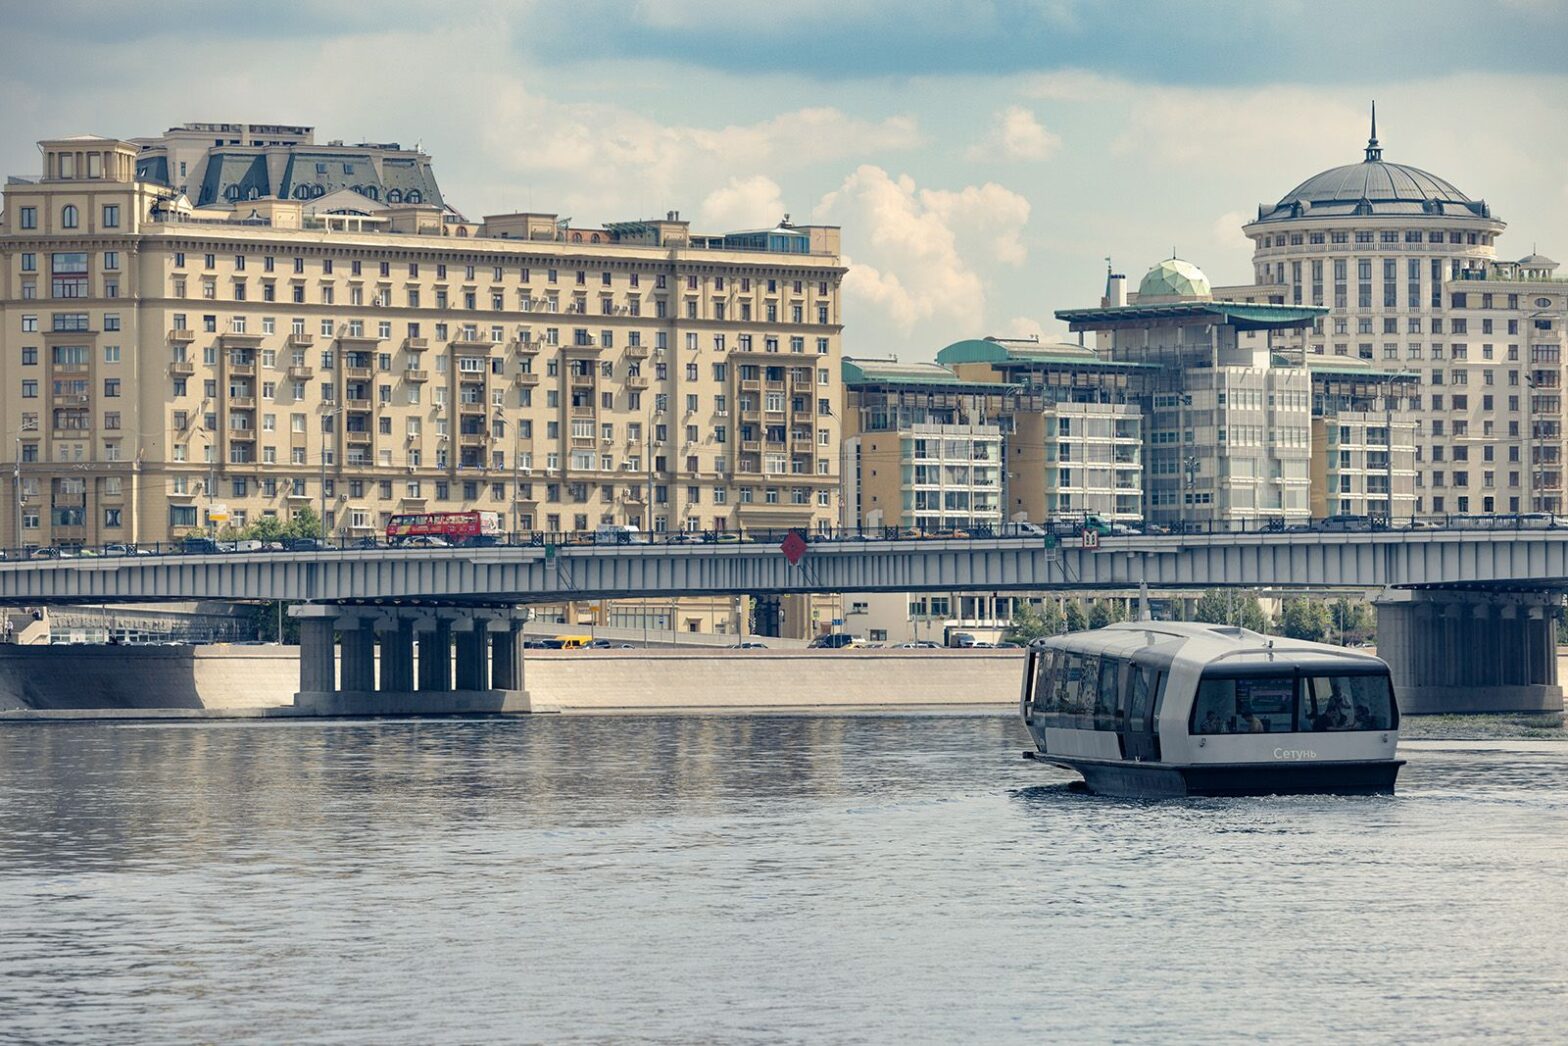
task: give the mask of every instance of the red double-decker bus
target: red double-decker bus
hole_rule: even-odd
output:
[[[419,536],[439,537],[454,545],[475,538],[500,535],[502,530],[500,513],[495,512],[471,511],[393,515],[389,521],[386,534],[389,544],[398,544],[409,538]]]

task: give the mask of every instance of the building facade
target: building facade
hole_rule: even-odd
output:
[[[611,521],[663,532],[837,524],[842,264],[836,227],[793,227],[709,236],[694,233],[678,216],[578,230],[548,214],[496,215],[471,224],[427,200],[386,202],[338,186],[309,201],[252,195],[199,207],[165,176],[168,163],[213,163],[212,150],[140,149],[133,143],[93,137],[43,141],[43,175],[7,183],[0,239],[0,371],[7,471],[18,486],[4,511],[4,539],[20,546],[176,539],[221,518],[235,525],[314,510],[332,536],[375,535],[394,513],[470,509],[499,511],[514,530],[583,531]],[[246,147],[298,152],[298,142]]]
[[[1005,450],[1010,390],[991,384],[968,382],[938,364],[900,363],[895,360],[846,359],[843,364],[845,404],[841,472],[847,526],[913,528],[929,533],[995,528],[1003,522]]]
[[[1307,369],[1272,351],[1274,334],[1308,327],[1323,310],[1310,307],[1216,300],[1205,275],[1189,262],[1172,258],[1158,264],[1144,276],[1135,299],[1123,302],[1113,275],[1107,306],[1055,312],[1074,331],[1096,332],[1109,359],[1153,367],[1146,436],[1148,483],[1144,519],[1161,526],[1204,526],[1272,521],[1301,524],[1310,518],[1311,380]]]
[[[1506,227],[1484,200],[1472,199],[1446,180],[1416,168],[1384,160],[1374,126],[1362,161],[1316,174],[1259,211],[1243,231],[1255,242],[1254,273],[1257,284],[1277,288],[1287,304],[1323,307],[1328,313],[1303,334],[1300,350],[1307,360],[1353,360],[1391,374],[1412,376],[1385,407],[1421,424],[1413,507],[1417,515],[1563,511],[1563,329],[1568,317],[1564,285],[1550,260],[1534,254],[1518,262],[1498,261],[1496,241]]]

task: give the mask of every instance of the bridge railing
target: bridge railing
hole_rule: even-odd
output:
[[[1006,539],[1075,545],[1094,537],[1151,536],[1198,536],[1458,531],[1568,531],[1568,517],[1545,513],[1423,516],[1392,520],[1360,516],[1337,516],[1305,523],[1288,523],[1276,516],[1168,524],[1106,523],[1097,519],[1057,519],[1043,524],[1020,523],[986,524],[934,529],[870,526],[628,532],[526,530],[449,540],[425,535],[391,542],[375,534],[338,534],[326,538],[230,539],[190,536],[178,540],[135,543],[32,545],[0,549],[0,561],[39,561],[85,558],[120,558],[235,553],[249,554],[376,551],[426,551],[443,548],[523,547],[544,548],[698,545],[781,545],[793,533],[809,544],[875,541],[988,540]]]

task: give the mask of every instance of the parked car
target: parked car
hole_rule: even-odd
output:
[[[911,640],[896,645],[895,649],[941,649],[940,644],[927,640]]]
[[[404,548],[447,548],[451,547],[450,543],[442,537],[434,535],[415,535],[400,540],[397,547]]]
[[[294,537],[282,539],[282,549],[289,552],[307,552],[326,551],[333,547],[318,537]]]
[[[830,633],[815,637],[808,645],[808,649],[840,649],[851,648],[859,645],[857,638],[851,634],[843,633]]]
[[[977,645],[975,638],[972,634],[965,632],[955,632],[950,633],[947,637],[947,646],[950,648],[971,648]]]
[[[750,641],[744,641],[732,645],[729,649],[767,649],[766,644],[760,642]]]
[[[470,548],[487,547],[498,547],[504,544],[502,538],[496,535],[488,534],[469,535],[461,539],[456,543],[456,547]],[[412,542],[416,539],[410,538],[408,542]],[[435,540],[444,540],[437,537]]]
[[[54,560],[66,558],[72,558],[71,550],[54,547],[42,547],[33,550],[30,554],[30,558],[40,560]]]
[[[635,525],[601,524],[594,533],[594,540],[596,544],[606,544],[611,545],[648,544],[648,539]]]
[[[101,554],[107,558],[120,558],[127,557],[138,554],[131,545],[120,544],[108,544],[103,547]]]
[[[1324,518],[1316,522],[1314,529],[1325,532],[1370,532],[1373,528],[1372,520],[1368,517],[1363,515],[1354,515],[1342,514]]]
[[[223,551],[219,543],[210,538],[198,536],[187,536],[181,543],[181,554],[216,554]]]

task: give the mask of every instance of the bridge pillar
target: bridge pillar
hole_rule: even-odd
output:
[[[376,682],[375,633],[373,620],[355,615],[338,618],[340,648],[342,656],[339,691],[352,693],[366,693],[374,691]]]
[[[498,623],[503,627],[490,633],[491,653],[491,687],[497,690],[524,691],[524,679],[523,618],[514,615]]]
[[[396,616],[378,622],[378,634],[380,641],[380,691],[390,693],[404,693],[415,691],[414,660],[414,622],[407,618]]]
[[[1377,601],[1378,653],[1390,666],[1401,711],[1409,713],[1533,712],[1558,711],[1563,708],[1563,693],[1557,673],[1555,603],[1553,596],[1533,593],[1496,593],[1449,590],[1386,591]]]
[[[489,689],[489,659],[487,621],[481,617],[467,621],[468,627],[455,632],[456,646],[456,689],[460,691],[477,691]]]
[[[434,618],[420,624],[428,626],[420,630],[418,637],[418,690],[424,692],[444,692],[452,690],[451,661],[452,620],[438,613]]]
[[[334,644],[335,608],[308,606],[299,606],[290,611],[299,619],[300,647],[300,693],[329,693],[336,690],[336,653]],[[319,613],[299,613],[302,611],[315,611]]]

